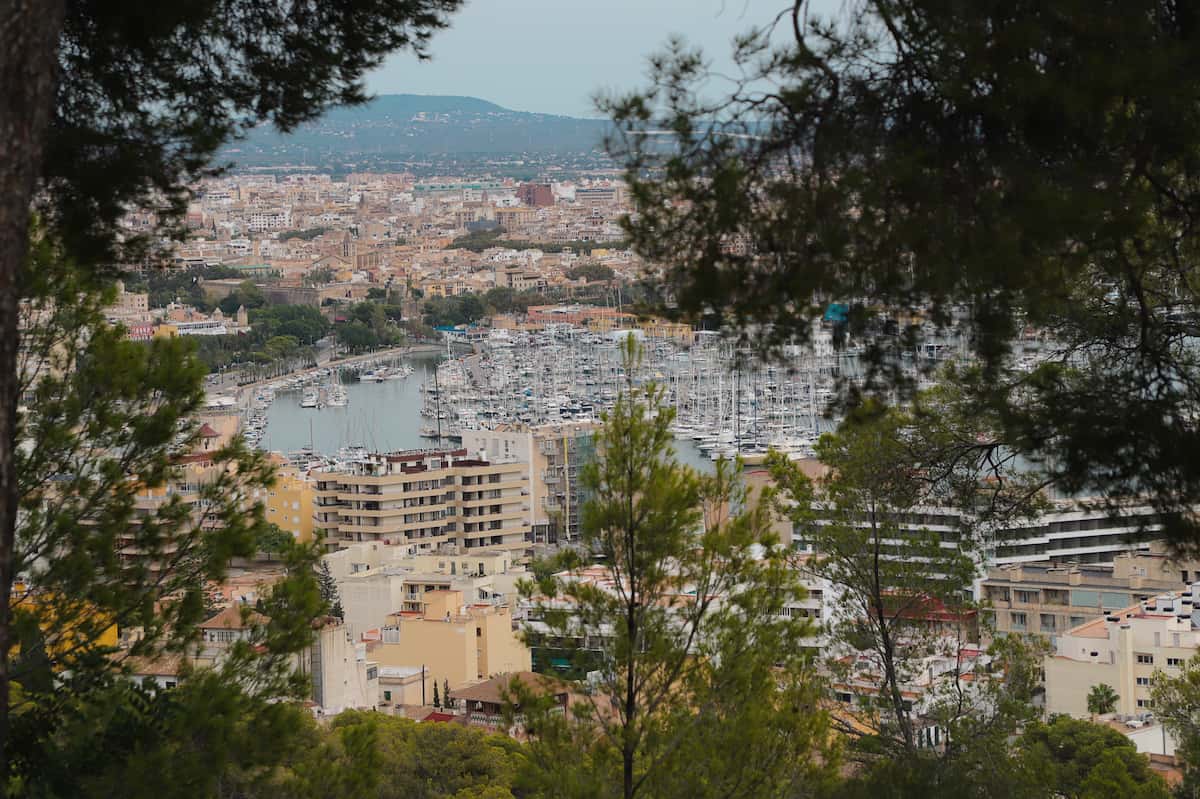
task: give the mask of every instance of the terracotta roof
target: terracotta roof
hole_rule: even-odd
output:
[[[450,722],[454,721],[458,718],[455,714],[433,711],[423,718],[421,721],[426,722]]]
[[[183,659],[181,655],[165,654],[155,658],[132,656],[126,660],[126,664],[131,670],[134,675],[151,676],[178,676],[183,666]]]
[[[514,680],[531,690],[558,694],[565,693],[570,689],[563,681],[544,675],[524,671],[520,672],[500,674],[484,682],[451,691],[451,695],[455,700],[475,701],[494,704],[503,703],[505,694]]]
[[[219,438],[221,434],[214,430],[206,421],[201,427],[199,431],[200,438]]]
[[[268,621],[266,617],[252,610],[248,613],[246,619],[243,620],[242,610],[244,606],[235,604],[226,608],[200,625],[200,629],[247,629],[252,626],[264,624]]]

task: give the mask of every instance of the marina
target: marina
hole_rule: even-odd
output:
[[[699,332],[690,343],[642,336],[640,362],[627,375],[622,348],[629,331],[597,332],[569,325],[553,325],[540,332],[494,330],[475,338],[471,354],[455,356],[450,350],[357,363],[353,369],[320,369],[298,378],[279,380],[258,389],[247,412],[246,434],[251,444],[303,459],[349,452],[405,449],[460,443],[464,431],[598,419],[626,387],[652,382],[662,386],[664,401],[677,411],[671,427],[683,459],[693,463],[741,456],[752,463],[774,449],[795,459],[813,457],[816,438],[835,427],[839,419],[830,410],[839,380],[854,382],[862,378],[861,351],[852,344],[835,349],[829,329],[816,329],[808,346],[791,348],[781,360],[766,363],[738,350],[728,338]],[[912,372],[957,357],[962,345],[952,330],[938,345],[913,354],[909,361]]]

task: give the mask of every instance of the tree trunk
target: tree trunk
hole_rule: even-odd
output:
[[[7,781],[10,760],[9,709],[10,683],[9,653],[12,649],[11,610],[12,584],[16,576],[15,537],[18,495],[14,453],[18,401],[18,272],[27,253],[31,205],[41,170],[45,137],[52,117],[57,81],[57,46],[65,14],[65,0],[0,0],[0,768],[0,780]]]

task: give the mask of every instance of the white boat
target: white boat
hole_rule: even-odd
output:
[[[304,393],[300,402],[300,407],[305,408],[316,408],[318,403],[318,393],[314,390],[306,390]]]

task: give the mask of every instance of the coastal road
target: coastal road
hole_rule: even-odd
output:
[[[324,350],[325,358],[321,358],[322,352],[318,351],[318,366],[293,372],[277,377],[268,378],[238,386],[235,374],[223,376],[221,380],[206,384],[206,388],[209,394],[220,394],[235,391],[241,408],[247,404],[257,388],[278,380],[307,376],[330,366],[340,367],[378,360],[383,360],[415,354],[433,354],[445,351],[444,347],[436,344],[423,344],[386,349],[360,355],[332,360],[332,349]]]

